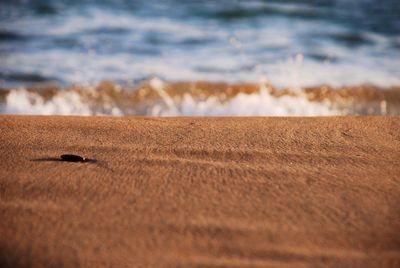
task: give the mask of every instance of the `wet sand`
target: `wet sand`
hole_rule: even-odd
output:
[[[267,118],[145,118],[0,116],[0,267],[299,267],[400,267],[400,117]],[[74,153],[94,160],[84,163],[57,162],[57,157],[65,153]]]

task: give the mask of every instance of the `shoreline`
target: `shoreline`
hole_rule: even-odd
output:
[[[57,85],[7,89],[0,89],[0,114],[67,115],[157,116],[293,116],[356,115],[385,115],[396,116],[400,115],[400,86],[384,88],[372,85],[355,85],[336,88],[325,85],[314,86],[301,89],[285,88],[280,89],[266,82],[262,84],[243,83],[231,84],[200,81],[194,82],[164,82],[155,78],[132,87],[125,86],[105,81],[96,85],[62,87]]]
[[[190,117],[168,118],[144,117],[1,116],[0,121],[0,267],[78,266],[87,267],[121,267],[144,266],[181,267],[255,267],[319,267],[394,267],[400,264],[400,176],[400,117],[220,117],[200,118]],[[73,163],[50,160],[66,153],[78,154],[97,161],[85,163]]]

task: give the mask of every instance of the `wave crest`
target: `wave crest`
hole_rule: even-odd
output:
[[[301,90],[277,89],[267,83],[255,84],[236,84],[197,82],[186,82],[166,84],[157,77],[132,89],[108,82],[103,82],[96,86],[75,86],[64,89],[54,86],[48,86],[44,88],[21,88],[2,90],[0,96],[0,111],[4,114],[74,115],[140,115],[163,116],[314,116],[337,115],[400,115],[400,88],[396,87],[387,89],[383,89],[368,85],[347,87],[335,89],[327,86],[312,87]]]

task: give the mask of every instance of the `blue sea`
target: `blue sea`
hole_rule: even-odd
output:
[[[106,80],[123,87],[134,87],[147,81],[166,84],[182,81],[189,82],[199,81],[233,83],[258,83],[262,81],[279,88],[289,88],[296,90],[323,85],[336,88],[367,84],[382,88],[398,87],[400,83],[400,0],[340,0],[300,1],[224,0],[182,1],[174,0],[156,1],[152,0],[80,1],[71,0],[37,1],[11,1],[0,1],[0,87],[9,91],[3,99],[1,113],[74,114],[98,114],[91,109],[64,109],[66,100],[65,93],[55,94],[61,99],[46,99],[27,91],[27,87],[50,84],[65,88],[76,86],[88,89]],[[180,113],[181,103],[173,115],[275,115],[277,107],[283,111],[277,115],[292,115],[279,99],[270,110],[260,95],[247,97],[257,99],[237,113],[233,112],[234,107],[218,112],[222,106],[208,99],[207,113],[202,113],[195,109],[188,113]],[[294,111],[293,115],[339,114],[330,108],[323,112],[306,108]],[[246,112],[255,105],[259,105],[257,112]],[[80,106],[86,102],[79,96]],[[193,99],[194,105],[199,105],[199,100]],[[298,106],[289,101],[288,107]],[[45,106],[51,104],[53,108],[49,110]],[[124,115],[125,111],[120,111],[115,114]]]

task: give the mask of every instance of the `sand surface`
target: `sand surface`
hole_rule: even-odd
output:
[[[270,118],[136,118],[0,116],[0,267],[282,267],[400,267],[400,117]],[[53,159],[64,153],[75,153],[97,161],[82,163],[61,162]]]

